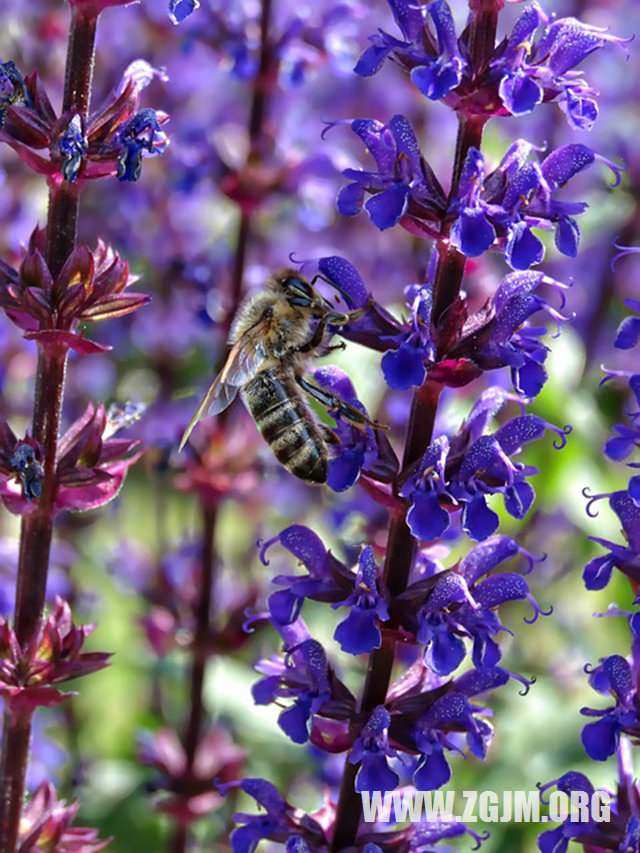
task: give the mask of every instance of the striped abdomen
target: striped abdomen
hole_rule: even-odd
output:
[[[325,483],[327,479],[328,457],[326,443],[310,411],[292,371],[271,369],[258,374],[242,389],[242,396],[260,431],[278,460],[293,474],[303,480],[315,483]]]

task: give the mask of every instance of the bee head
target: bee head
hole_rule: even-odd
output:
[[[319,295],[310,283],[295,270],[285,269],[274,277],[277,288],[283,291],[288,303],[293,307],[309,311],[313,317],[321,317],[325,315],[329,306],[325,299]]]

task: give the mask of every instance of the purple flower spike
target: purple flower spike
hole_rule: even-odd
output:
[[[396,757],[397,753],[389,745],[389,734],[390,716],[387,710],[382,706],[378,706],[371,713],[354,744],[348,760],[353,764],[360,763],[360,767],[356,778],[356,788],[357,792],[368,791],[389,791],[395,789],[399,781],[398,774],[389,767],[388,759]]]

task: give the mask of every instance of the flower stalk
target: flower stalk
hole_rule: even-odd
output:
[[[65,346],[55,347],[40,345],[35,385],[32,436],[43,448],[42,494],[37,506],[22,518],[14,622],[17,637],[23,649],[33,643],[41,624],[45,600],[53,527],[56,490],[56,461],[68,350]],[[29,758],[32,712],[14,718],[7,709],[5,716],[2,757],[0,763],[0,783],[2,790],[0,801],[0,853],[13,853],[16,849],[25,790],[25,780]],[[83,9],[72,7],[64,91],[64,109],[86,116],[89,106],[94,59],[97,12],[93,8]],[[57,275],[75,247],[80,193],[80,185],[51,180],[47,223],[46,261],[53,275]]]
[[[427,378],[413,394],[401,470],[393,486],[396,493],[403,471],[423,456],[432,439],[442,385]],[[383,580],[392,598],[401,595],[407,587],[416,551],[417,541],[407,524],[406,508],[392,515],[389,527],[383,570]],[[362,815],[362,802],[355,783],[360,765],[346,759],[336,813],[332,846],[332,851],[340,851],[355,844]],[[444,239],[439,245],[439,253],[433,288],[433,326],[438,330],[440,322],[459,294],[464,275],[466,258]],[[384,633],[381,646],[373,651],[369,658],[360,707],[362,712],[369,712],[385,702],[394,666],[396,639]],[[473,1],[470,5],[475,16],[472,22],[471,51],[475,67],[482,68],[494,49],[497,18],[496,3],[486,3],[476,10]],[[460,113],[453,167],[450,196],[455,197],[468,152],[472,148],[480,149],[485,118],[467,119]],[[443,236],[448,235],[448,226],[445,222]]]

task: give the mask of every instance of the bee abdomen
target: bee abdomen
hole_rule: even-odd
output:
[[[294,376],[285,371],[268,370],[259,374],[243,388],[243,398],[260,431],[278,460],[293,474],[303,480],[316,483],[325,483],[327,478],[328,455],[325,441],[304,399]]]

